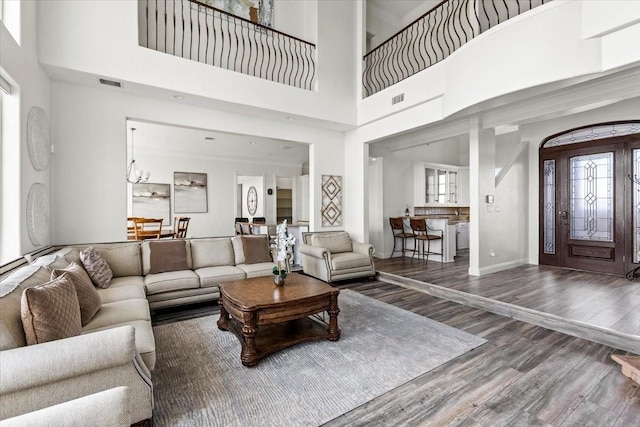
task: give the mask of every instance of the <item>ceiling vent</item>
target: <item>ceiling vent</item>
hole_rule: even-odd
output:
[[[401,94],[396,96],[392,98],[392,105],[394,105],[400,102],[403,102],[404,100],[404,93]]]
[[[121,83],[116,81],[100,78],[99,81],[101,84],[111,86],[120,88],[122,86]]]

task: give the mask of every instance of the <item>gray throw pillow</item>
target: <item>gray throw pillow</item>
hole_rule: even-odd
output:
[[[113,277],[112,271],[107,263],[97,251],[94,247],[89,247],[80,252],[80,258],[85,270],[88,274],[95,286],[102,288],[108,288]]]

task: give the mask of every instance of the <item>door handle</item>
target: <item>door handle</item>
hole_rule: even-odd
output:
[[[560,218],[566,220],[568,219],[568,212],[566,211],[560,211],[559,214]]]

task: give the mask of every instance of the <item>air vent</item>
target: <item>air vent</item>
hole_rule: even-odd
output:
[[[99,80],[101,84],[111,86],[120,88],[121,87],[121,83],[116,81],[109,80],[101,78]]]
[[[392,98],[392,105],[394,105],[400,102],[403,102],[404,100],[404,93],[399,95],[398,95]]]

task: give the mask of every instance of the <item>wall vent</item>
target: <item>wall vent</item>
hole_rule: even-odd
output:
[[[403,102],[404,100],[404,93],[401,94],[396,96],[392,98],[392,105],[394,105],[400,102]]]
[[[121,87],[121,83],[117,81],[109,80],[101,78],[100,77],[99,81],[101,84],[111,86],[120,88]]]

